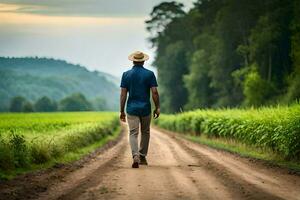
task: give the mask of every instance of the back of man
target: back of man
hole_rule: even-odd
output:
[[[149,58],[147,55],[141,52],[135,52],[129,56],[129,59],[132,60],[134,65],[131,70],[124,72],[122,78],[120,88],[121,86],[120,106],[121,110],[120,119],[125,122],[126,115],[124,111],[125,104],[127,97],[127,91],[129,94],[126,110],[128,123],[130,134],[129,136],[133,159],[132,168],[138,168],[139,164],[143,164],[147,165],[146,154],[147,156],[150,134],[151,111],[150,96],[150,90],[151,90],[154,103],[156,107],[153,114],[156,119],[160,115],[159,101],[159,96],[157,90],[157,83],[156,78],[153,72],[144,68],[143,65],[145,60]],[[141,126],[141,138],[140,145],[138,145],[137,137],[138,137],[139,126]]]
[[[139,116],[146,116],[150,114],[151,113],[150,94],[150,88],[155,87],[157,87],[156,79],[154,74],[152,71],[145,69],[142,64],[141,66],[137,64],[132,67],[132,69],[124,73],[122,79],[121,86],[122,88],[126,88],[129,93],[129,97],[127,103],[127,110],[126,110],[128,114]]]

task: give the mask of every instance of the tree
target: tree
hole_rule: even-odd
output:
[[[210,85],[214,90],[216,100],[215,107],[232,106],[237,106],[243,101],[242,89],[234,84],[232,73],[237,70],[243,67],[244,63],[247,63],[247,54],[242,56],[238,50],[240,50],[239,46],[241,45],[248,46],[248,38],[251,32],[251,30],[255,24],[258,17],[257,16],[258,8],[260,5],[258,0],[246,0],[242,1],[234,0],[226,0],[222,6],[221,5],[215,16],[215,22],[211,25],[213,30],[212,35],[214,35],[216,39],[215,46],[215,50],[212,54],[211,63],[211,68],[209,72],[211,79]]]
[[[107,109],[107,104],[104,98],[100,97],[95,98],[92,102],[93,108],[98,111],[103,111]]]
[[[182,8],[183,8],[183,4],[174,1],[170,2],[164,2],[154,7],[150,15],[151,19],[146,21],[146,29],[152,34],[152,38],[150,39],[152,42],[155,47],[155,45],[157,40],[160,36],[160,35],[164,30],[169,23],[176,18],[182,17],[185,13]]]
[[[189,73],[188,74],[184,76],[184,82],[186,87],[188,91],[188,103],[186,104],[186,108],[188,109],[203,108],[209,107],[214,103],[214,99],[212,95],[213,94],[213,90],[209,85],[210,81],[210,77],[208,75],[209,68],[210,66],[208,58],[208,53],[203,49],[202,49],[195,52],[192,57],[192,62],[189,69]]]
[[[92,106],[90,102],[88,102],[84,95],[80,93],[75,93],[61,100],[59,104],[59,110],[66,111],[87,111],[92,110]]]
[[[154,7],[154,8],[150,15],[151,19],[146,21],[147,29],[150,33],[154,33],[150,39],[157,52],[156,58],[154,64],[157,68],[158,74],[158,83],[160,87],[161,97],[162,111],[167,112],[177,112],[183,109],[187,99],[187,93],[182,80],[183,76],[187,71],[186,52],[187,46],[184,40],[189,35],[181,31],[180,31],[185,23],[183,16],[185,16],[185,12],[183,10],[183,4],[172,2],[165,2]]]
[[[185,50],[184,43],[180,41],[169,45],[166,50],[165,55],[163,60],[160,60],[158,71],[158,81],[161,86],[160,90],[162,94],[161,97],[162,111],[167,112],[172,112],[170,113],[178,112],[182,111],[187,100],[187,91],[184,86],[183,79],[183,75],[187,73],[187,68]]]
[[[293,71],[290,76],[289,79],[289,83],[287,95],[285,100],[286,102],[290,102],[296,99],[300,100],[300,47],[300,1],[298,0],[294,0],[293,3],[293,9],[294,7],[293,14],[293,20],[290,27],[292,33],[291,40],[291,54],[293,67]]]
[[[27,101],[28,102],[25,102],[22,108],[22,111],[25,112],[34,112],[34,108],[31,102]]]
[[[10,104],[9,111],[12,112],[22,112],[23,107],[26,101],[27,100],[23,97],[21,96],[17,96],[13,98],[12,97]]]
[[[51,100],[51,99],[46,96],[44,96],[37,100],[34,107],[35,107],[35,111],[40,112],[52,112],[57,110],[57,106],[56,102]]]
[[[265,104],[270,98],[274,92],[275,91],[274,86],[270,82],[263,79],[261,77],[257,69],[257,65],[254,64],[249,72],[246,76],[245,78],[243,90],[245,96],[244,103],[247,106],[260,106]]]

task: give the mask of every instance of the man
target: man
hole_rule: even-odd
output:
[[[152,98],[154,102],[155,106],[155,110],[153,112],[153,116],[155,119],[159,117],[160,113],[159,96],[157,89],[157,83],[156,78],[153,72],[143,67],[145,61],[149,59],[149,55],[142,53],[144,52],[137,51],[128,56],[129,60],[133,61],[133,68],[123,73],[120,88],[121,86],[120,105],[120,120],[126,123],[126,115],[124,111],[125,104],[127,99],[127,91],[129,94],[126,110],[129,129],[130,134],[129,137],[133,160],[132,168],[139,168],[139,164],[147,165],[146,155],[147,156],[150,135],[151,109],[150,98],[150,89],[152,93]],[[138,146],[138,138],[139,126],[141,126],[141,137],[140,146]]]

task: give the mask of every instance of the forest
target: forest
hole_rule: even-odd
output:
[[[199,108],[242,107],[256,107],[281,104],[290,104],[300,99],[300,0],[199,0],[194,3],[194,7],[188,11],[184,11],[184,5],[176,2],[165,2],[154,7],[146,23],[147,29],[150,34],[149,40],[156,53],[153,65],[157,67],[158,79],[161,95],[161,107],[164,112],[173,113]]]

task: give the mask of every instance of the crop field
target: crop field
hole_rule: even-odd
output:
[[[35,164],[40,165],[59,158],[70,152],[75,152],[81,148],[86,147],[100,141],[108,136],[112,135],[118,130],[119,122],[117,115],[115,113],[107,112],[72,112],[68,113],[48,113],[16,114],[8,113],[0,114],[0,172],[11,171],[20,168],[27,168]]]
[[[291,106],[266,107],[258,109],[236,109],[198,110],[172,115],[163,115],[154,123],[162,128],[173,131],[185,134],[189,134],[195,136],[203,135],[209,138],[227,138],[235,140],[251,146],[269,149],[286,160],[300,160],[300,107],[299,103]]]

